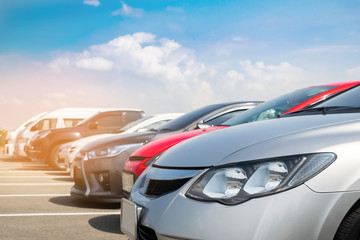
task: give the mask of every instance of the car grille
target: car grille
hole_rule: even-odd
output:
[[[190,178],[183,178],[181,179],[163,180],[151,179],[149,182],[147,189],[146,194],[152,196],[159,196],[164,195],[171,192],[175,191],[184,185]]]
[[[155,231],[153,229],[146,227],[142,225],[139,225],[137,231],[138,229],[138,240],[157,240],[157,237]]]
[[[74,169],[74,180],[75,186],[74,184],[75,188],[76,188],[80,190],[86,190],[86,186],[84,180],[83,175],[81,171],[82,170],[76,167]]]
[[[67,151],[70,153],[71,153],[77,148],[75,147],[69,147],[71,148]]]

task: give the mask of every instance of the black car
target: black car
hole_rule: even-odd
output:
[[[82,147],[79,155],[72,164],[72,171],[74,174],[74,179],[75,183],[71,190],[71,195],[75,197],[85,198],[85,199],[104,202],[120,202],[121,197],[123,197],[122,182],[122,171],[124,162],[136,149],[149,142],[171,134],[191,130],[208,126],[218,125],[238,114],[261,103],[260,101],[249,101],[245,102],[234,102],[209,105],[186,114],[161,126],[157,129],[145,132],[122,135],[116,135],[105,138],[99,139],[89,143]]]
[[[29,158],[45,161],[50,165],[58,169],[63,170],[66,168],[64,164],[57,161],[57,155],[56,153],[58,149],[62,144],[85,137],[97,134],[110,133],[115,131],[129,123],[146,116],[142,110],[132,109],[109,109],[107,110],[102,110],[91,117],[82,121],[74,127],[44,130],[37,133],[30,141],[26,149],[26,152]]]

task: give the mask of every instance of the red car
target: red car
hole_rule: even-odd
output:
[[[124,195],[128,196],[135,181],[146,168],[161,155],[164,151],[177,144],[185,140],[196,136],[205,133],[227,127],[245,123],[270,119],[279,117],[281,115],[300,110],[306,107],[309,107],[317,103],[324,101],[330,97],[340,93],[348,89],[360,84],[360,80],[355,82],[348,82],[328,84],[327,85],[313,86],[292,92],[259,105],[241,114],[230,119],[218,126],[214,126],[203,129],[199,129],[180,133],[161,138],[147,144],[133,153],[125,162],[122,174],[122,182]]]

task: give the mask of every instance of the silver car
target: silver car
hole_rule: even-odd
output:
[[[130,201],[122,199],[121,229],[132,239],[273,239],[279,240],[298,239],[308,240],[317,239],[360,239],[360,87],[356,87],[311,109],[304,110],[297,114],[301,116],[246,124],[202,135],[183,142],[166,152],[150,167],[137,180],[132,191]]]

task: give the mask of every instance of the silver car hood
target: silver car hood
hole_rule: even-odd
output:
[[[185,141],[175,146],[163,154],[155,163],[158,166],[168,168],[203,168],[237,162],[246,161],[291,154],[305,153],[316,151],[322,147],[329,145],[329,141],[339,141],[337,134],[342,133],[342,129],[347,129],[347,133],[353,131],[358,135],[354,136],[360,139],[359,131],[360,131],[360,113],[348,113],[346,114],[312,115],[269,120],[239,125],[201,135]],[[309,138],[309,135],[316,136],[315,138]],[[344,125],[350,125],[346,128],[342,127]],[[354,131],[354,124],[356,125],[356,131]]]

